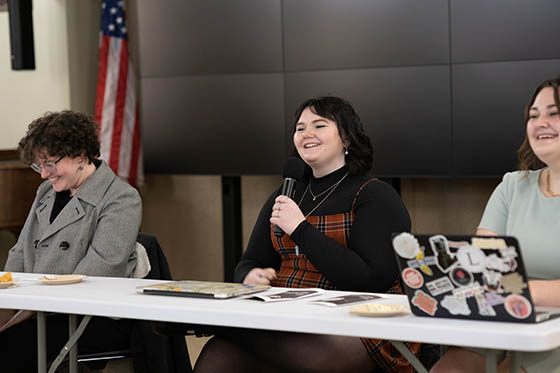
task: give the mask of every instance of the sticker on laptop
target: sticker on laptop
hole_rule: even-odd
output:
[[[462,287],[468,286],[473,283],[473,278],[474,280],[472,273],[461,267],[455,267],[449,274],[449,276],[452,282],[456,285]]]
[[[478,293],[474,295],[474,297],[477,303],[478,309],[478,313],[483,316],[497,316],[496,312],[486,299],[483,293]]]
[[[463,246],[458,249],[457,254],[457,258],[460,266],[469,271],[475,273],[479,273],[483,271],[486,267],[486,256],[482,250],[478,248],[471,246]]]
[[[516,270],[517,270],[518,266],[517,260],[518,254],[515,247],[509,246],[503,249],[500,249],[500,253],[504,264],[503,268],[503,272],[512,272]]]
[[[470,245],[470,242],[466,241],[456,241],[448,240],[448,246],[451,248],[457,249],[463,246],[467,246]]]
[[[418,241],[411,233],[403,232],[393,238],[393,246],[398,255],[404,258],[408,259],[412,259],[416,257],[420,252],[420,246]]]
[[[417,289],[422,287],[424,283],[424,280],[422,274],[417,270],[413,268],[406,268],[403,270],[401,275],[404,283],[411,288]]]
[[[441,271],[445,273],[449,272],[456,263],[457,259],[454,254],[450,253],[449,245],[446,237],[442,235],[435,235],[428,238],[429,242],[436,259],[436,265]]]
[[[433,272],[429,266],[431,265],[435,265],[436,261],[435,256],[429,256],[425,257],[423,247],[422,247],[420,251],[417,255],[415,259],[408,260],[407,265],[412,268],[417,268],[427,275],[432,276]]]
[[[508,269],[506,272],[512,272],[516,270],[517,270],[518,265],[516,259],[510,258],[506,260],[505,261],[506,265],[507,263]]]
[[[512,246],[508,246],[508,247],[501,249],[500,248],[500,253],[503,258],[515,258],[519,255],[518,254],[515,247]]]
[[[471,242],[472,246],[483,249],[499,249],[506,248],[507,246],[505,240],[502,238],[492,238],[472,237]]]
[[[466,298],[458,297],[451,295],[446,295],[441,302],[442,307],[446,309],[453,315],[462,315],[467,316],[471,314],[471,311],[468,306]]]
[[[496,270],[502,272],[510,272],[513,266],[517,267],[517,264],[514,258],[504,258],[500,257],[496,254],[489,254],[486,259],[486,268]],[[512,266],[512,261],[516,263]]]
[[[448,277],[443,277],[426,283],[426,286],[428,290],[432,296],[437,296],[444,293],[452,291],[455,288],[451,282]]]
[[[484,293],[485,298],[489,305],[493,306],[503,304],[505,300],[505,298],[501,295],[495,292],[492,291]]]
[[[479,281],[474,281],[473,283],[468,286],[464,287],[460,287],[455,289],[452,291],[453,295],[460,297],[467,298],[474,296],[480,293],[484,293],[484,291],[478,282]]]
[[[508,314],[515,318],[519,319],[523,319],[528,318],[532,311],[532,306],[528,299],[521,295],[515,294],[511,294],[505,298],[505,308]]]
[[[494,291],[500,288],[500,280],[502,276],[501,272],[499,272],[491,270],[484,270],[482,273],[483,280],[485,285],[488,290]]]
[[[519,294],[520,295],[527,286],[522,277],[519,273],[515,272],[516,273],[512,273],[505,275],[503,275],[500,280],[500,284],[503,288],[505,292]]]
[[[434,316],[437,310],[437,306],[438,302],[433,298],[421,290],[416,290],[414,296],[412,300],[412,304],[414,305],[424,312],[432,316]]]

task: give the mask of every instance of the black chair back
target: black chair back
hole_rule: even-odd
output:
[[[131,351],[135,372],[148,372],[191,373],[192,369],[184,336],[165,336],[154,333],[152,322],[137,320],[133,326],[131,336]],[[145,247],[150,262],[151,270],[145,278],[150,279],[172,280],[171,272],[166,258],[156,238],[152,235],[140,232],[136,240]]]
[[[163,336],[154,332],[152,321],[132,320],[129,350],[109,351],[78,356],[78,362],[85,365],[91,370],[104,369],[109,361],[125,358],[132,358],[135,373],[149,373],[153,372],[170,373],[193,373],[184,336]],[[164,253],[155,236],[142,232],[137,235],[137,240],[146,250],[150,264],[151,270],[145,278],[150,279],[172,280],[170,269]],[[68,364],[67,360],[58,367],[57,372],[66,368]],[[129,320],[121,320],[124,322]]]

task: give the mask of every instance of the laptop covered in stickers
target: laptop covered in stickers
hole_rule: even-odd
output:
[[[530,295],[526,273],[517,239],[509,236],[489,236],[443,235],[439,234],[427,235],[402,232],[393,234],[392,242],[398,264],[403,286],[409,301],[411,310],[416,316],[480,320],[535,323],[560,316],[560,309],[543,311],[535,309]]]

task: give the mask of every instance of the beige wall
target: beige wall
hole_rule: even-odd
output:
[[[417,233],[470,234],[474,233],[482,216],[488,198],[500,180],[493,179],[402,179],[401,192],[402,198],[409,211],[413,223],[412,230]]]
[[[92,114],[94,106],[97,68],[97,51],[100,1],[94,0],[69,1],[65,0],[34,0],[33,5],[33,21],[36,69],[32,70],[15,71],[11,69],[8,12],[0,12],[0,98],[0,108],[2,115],[0,143],[0,150],[15,149],[19,140],[25,133],[28,123],[45,112],[72,108],[72,109]]]
[[[72,109],[92,113],[95,95],[99,2],[95,0],[35,0],[34,5],[35,48],[37,69],[33,71],[16,72],[11,70],[9,55],[9,37],[7,32],[0,32],[0,106],[2,117],[0,128],[0,149],[14,149],[30,120],[48,110]],[[220,176],[170,175],[147,175],[146,185],[141,189],[144,208],[142,230],[157,236],[166,254],[175,278],[214,280],[223,280],[221,189]],[[469,233],[475,230],[488,197],[499,180],[403,179],[402,194],[413,221],[413,232]],[[242,201],[243,245],[246,246],[254,223],[262,205],[269,195],[282,181],[279,176],[242,176]],[[128,11],[131,49],[134,58],[137,43],[134,39],[135,19],[134,2],[129,1]],[[8,14],[0,11],[0,29],[8,30]]]
[[[33,2],[33,18],[36,70],[16,71],[11,70],[8,12],[0,12],[0,69],[0,111],[2,115],[0,143],[0,149],[14,149],[20,139],[24,134],[29,121],[49,110],[58,110],[70,108],[67,23],[66,18],[66,6],[67,0],[42,0]]]
[[[242,218],[243,242],[243,248],[246,248],[254,225],[263,205],[272,192],[278,188],[284,180],[279,176],[243,176],[241,179]]]
[[[184,279],[223,280],[223,258],[221,176],[167,175],[149,175],[146,184],[141,190],[144,210],[143,215],[142,230],[157,236],[169,262],[174,277]],[[279,176],[242,176],[241,181],[243,247],[246,247],[252,228],[263,204],[271,193],[279,186],[282,180]]]
[[[221,181],[219,176],[159,175],[148,175],[146,184],[141,191],[143,202],[143,212],[142,231],[156,235],[166,255],[174,278],[183,279],[218,280],[223,279],[221,192]]]

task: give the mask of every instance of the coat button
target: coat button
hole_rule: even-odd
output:
[[[66,241],[62,241],[59,246],[61,250],[67,250],[70,246],[68,242]]]
[[[39,240],[35,240],[33,246],[34,244],[35,249],[39,248],[38,247]]]

